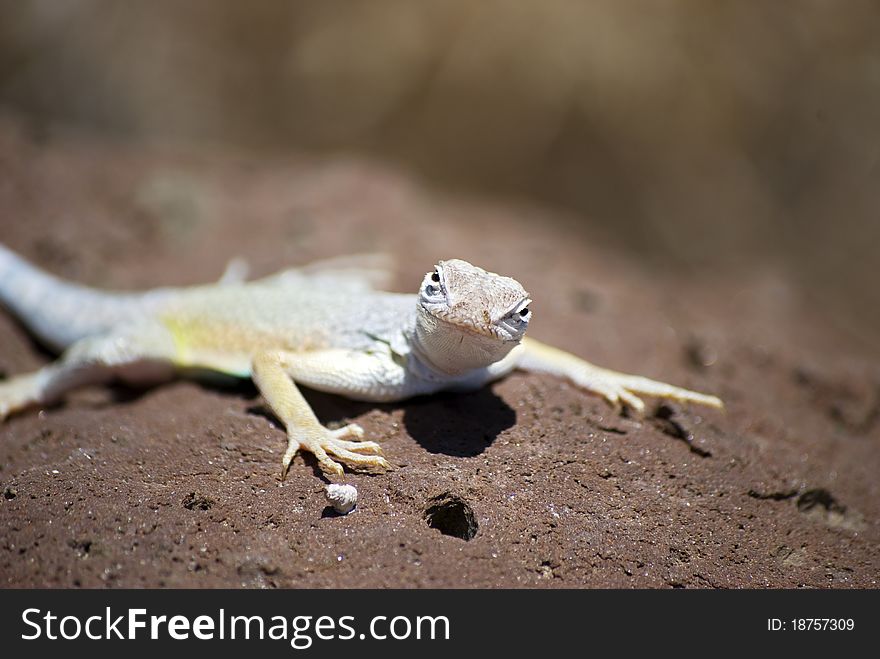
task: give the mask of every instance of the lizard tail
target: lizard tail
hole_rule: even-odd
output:
[[[107,331],[114,326],[146,310],[148,301],[160,297],[161,292],[143,294],[106,292],[63,281],[34,266],[4,246],[0,243],[0,304],[6,307],[36,336],[49,348],[59,352],[81,338]]]

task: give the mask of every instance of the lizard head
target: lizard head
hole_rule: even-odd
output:
[[[416,328],[416,337],[420,351],[433,367],[450,374],[458,374],[496,362],[509,353],[523,338],[531,316],[529,295],[516,280],[486,271],[462,260],[440,261],[433,271],[427,273],[420,287]]]

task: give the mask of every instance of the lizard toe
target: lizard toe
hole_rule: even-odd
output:
[[[296,453],[300,447],[300,443],[290,437],[288,441],[288,446],[282,458],[282,462],[281,481],[285,479],[290,467],[290,465]]]
[[[335,438],[342,440],[348,439],[357,441],[363,438],[365,434],[364,430],[360,425],[352,423],[353,424],[348,424],[336,430],[330,431]]]
[[[334,475],[342,475],[344,472],[342,465],[329,457],[328,453],[323,446],[319,445],[306,447],[307,449],[315,455],[323,472]]]
[[[357,442],[342,440],[336,440],[334,444],[337,447],[356,453],[370,455],[382,455],[382,448],[378,443],[370,441],[365,441]]]
[[[288,440],[288,446],[282,459],[282,468],[281,479],[284,480],[289,470],[291,462],[299,450],[310,452],[314,455],[317,460],[322,471],[325,473],[333,475],[339,475],[343,474],[343,467],[329,456],[325,446],[330,447],[330,442],[335,441],[331,439],[324,441],[319,440],[315,441],[304,440],[300,440],[290,437]]]
[[[330,454],[351,468],[362,470],[378,469],[383,471],[389,469],[390,465],[382,456],[377,454],[380,449],[376,442],[356,443],[330,438],[322,443],[322,447]],[[369,453],[365,454],[355,451],[359,449],[364,449],[365,444]]]
[[[621,390],[620,395],[619,393],[620,400],[634,412],[639,415],[643,414],[645,409],[645,403],[640,398],[625,390]]]

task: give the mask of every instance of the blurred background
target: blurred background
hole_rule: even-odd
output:
[[[880,3],[856,0],[740,1],[658,0],[494,0],[250,1],[1,0],[0,5],[0,108],[24,115],[36,134],[59,124],[124,140],[201,143],[254,151],[364,154],[415,173],[425,184],[444,189],[565,209],[561,220],[583,227],[585,240],[599,236],[647,267],[694,274],[771,267],[797,282],[817,306],[873,341],[880,337],[880,220]]]

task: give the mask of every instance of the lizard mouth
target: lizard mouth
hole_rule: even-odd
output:
[[[523,335],[511,332],[507,329],[494,324],[485,324],[466,321],[468,320],[454,319],[446,314],[431,310],[425,309],[425,311],[429,316],[445,326],[455,331],[475,338],[484,340],[488,339],[504,343],[517,343],[521,341]]]

